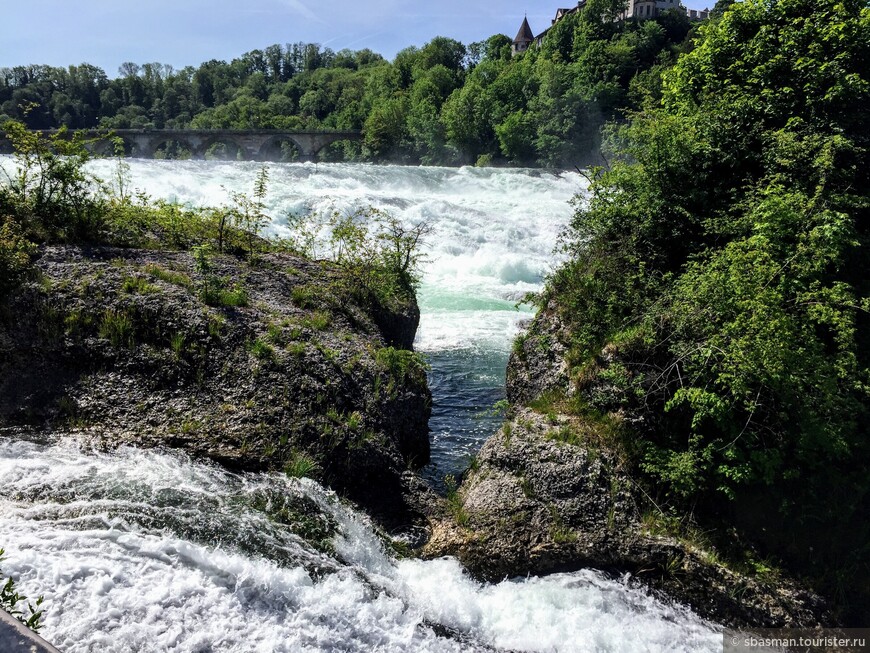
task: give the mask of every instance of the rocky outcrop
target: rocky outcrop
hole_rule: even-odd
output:
[[[717,559],[714,551],[706,551],[688,542],[657,533],[657,516],[649,513],[649,505],[612,448],[602,441],[596,427],[565,416],[546,416],[522,408],[499,432],[487,441],[454,499],[452,519],[435,520],[432,536],[424,550],[426,556],[456,555],[473,575],[488,580],[531,574],[535,575],[590,567],[617,573],[630,573],[636,581],[689,606],[705,617],[728,626],[781,627],[809,627],[830,622],[823,600],[782,575],[768,582],[728,567]]]
[[[36,274],[3,307],[0,322],[0,428],[79,433],[102,445],[174,446],[238,469],[281,469],[308,472],[377,513],[389,512],[402,495],[402,473],[408,468],[425,464],[429,458],[428,421],[431,401],[423,368],[410,348],[420,314],[411,293],[386,305],[350,286],[333,266],[283,254],[267,254],[252,265],[230,256],[216,256],[203,267],[189,253],[66,246],[44,248],[35,264]]]
[[[555,305],[551,302],[548,306],[542,309],[524,333],[519,336],[515,342],[506,372],[506,397],[511,404],[522,404],[527,403],[549,392],[557,391],[566,392],[570,390],[568,371],[568,365],[565,359],[567,348],[564,343],[568,341],[568,335],[558,315]]]
[[[555,303],[543,308],[516,343],[507,372],[507,392],[513,411],[501,430],[487,441],[457,491],[448,498],[452,515],[431,515],[432,535],[424,550],[425,556],[456,555],[475,576],[489,580],[591,567],[616,573],[629,573],[634,580],[669,598],[691,606],[701,615],[724,625],[739,627],[809,627],[834,623],[823,599],[780,572],[767,569],[758,574],[745,565],[731,562],[709,542],[674,535],[673,515],[665,515],[647,493],[626,445],[625,435],[652,426],[635,389],[645,380],[632,376],[621,359],[630,354],[611,344],[580,370],[570,371],[566,356],[569,337],[559,319]]]

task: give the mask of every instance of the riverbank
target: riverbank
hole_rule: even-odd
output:
[[[674,535],[666,515],[660,514],[627,469],[624,459],[607,444],[599,424],[589,423],[567,415],[518,407],[499,432],[489,439],[475,458],[460,487],[449,492],[446,513],[433,518],[432,536],[423,550],[424,557],[456,556],[473,576],[490,581],[526,575],[536,576],[582,569],[602,570],[617,577],[628,574],[632,583],[691,609],[708,620],[734,628],[803,628],[830,627],[835,621],[824,599],[781,571],[753,569],[749,564],[734,564],[707,542]]]

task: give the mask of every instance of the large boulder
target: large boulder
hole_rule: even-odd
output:
[[[543,415],[528,409],[519,409],[500,431],[487,441],[457,492],[450,497],[452,516],[433,519],[432,537],[424,550],[424,556],[456,555],[474,576],[493,581],[508,577],[544,574],[590,567],[617,573],[629,573],[641,584],[695,609],[700,615],[728,626],[783,627],[810,627],[831,622],[823,600],[784,575],[764,580],[726,566],[715,553],[694,543],[660,533],[658,516],[650,513],[655,509],[625,469],[616,447],[608,446],[599,426],[561,415]]]
[[[569,337],[554,304],[545,307],[538,313],[525,330],[515,341],[506,372],[506,396],[511,404],[524,404],[550,392],[570,392],[570,384],[568,371],[569,367],[565,357]]]
[[[308,473],[377,512],[389,512],[402,495],[402,472],[427,463],[429,456],[428,421],[432,403],[423,366],[410,349],[419,314],[412,292],[384,301],[352,284],[335,266],[283,254],[265,254],[252,264],[230,256],[214,256],[206,269],[188,253],[96,247],[45,247],[35,264],[35,275],[0,308],[0,428],[79,433],[102,445],[175,446],[241,470],[289,468],[292,473]]]

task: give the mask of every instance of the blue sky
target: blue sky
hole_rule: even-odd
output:
[[[535,32],[547,26],[560,0],[441,0],[437,2],[412,2],[408,0],[379,0],[369,3],[347,0],[123,0],[12,0],[4,7],[0,30],[0,67],[38,62],[58,66],[87,62],[102,67],[112,78],[123,61],[168,63],[178,68],[212,59],[231,59],[246,51],[276,43],[317,42],[336,50],[370,48],[391,59],[403,46],[423,44],[439,34],[470,43],[500,32],[513,37],[526,11]],[[691,8],[704,8],[703,0],[683,2]]]

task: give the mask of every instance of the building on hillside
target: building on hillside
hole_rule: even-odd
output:
[[[697,21],[706,20],[709,16],[709,10],[700,10],[686,9],[679,0],[628,0],[626,10],[619,19],[623,20],[631,18],[639,20],[645,20],[657,17],[669,9],[677,9],[685,12],[689,19]],[[586,4],[586,0],[579,0],[576,6],[568,8],[559,8],[551,21],[551,25],[535,37],[525,16],[518,33],[513,42],[512,51],[514,55],[526,51],[533,42],[540,46],[550,29],[562,19],[583,9]]]
[[[585,5],[585,1],[580,1],[576,7],[568,8],[563,8],[557,9],[556,16],[551,22],[551,26],[556,24],[560,20],[566,16],[577,12]]]
[[[540,46],[544,38],[551,28],[564,18],[581,10],[586,5],[586,0],[579,0],[576,6],[569,8],[561,8],[557,9],[556,15],[551,21],[551,25],[533,39],[536,45]]]
[[[692,20],[706,20],[709,16],[709,10],[691,10],[687,9],[681,5],[680,0],[629,0],[626,12],[623,17],[626,18],[631,17],[643,20],[657,17],[662,13],[670,9],[677,9],[685,13]]]
[[[512,53],[516,55],[527,50],[535,38],[526,17],[525,16],[523,22],[512,44]]]

